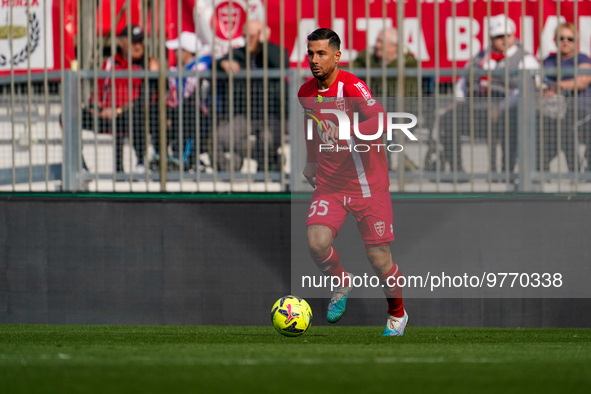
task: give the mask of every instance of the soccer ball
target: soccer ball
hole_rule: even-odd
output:
[[[308,330],[311,324],[312,315],[312,311],[308,303],[302,298],[290,295],[288,295],[279,299],[272,307],[271,316],[272,323],[274,327],[280,334],[292,337],[301,335]]]

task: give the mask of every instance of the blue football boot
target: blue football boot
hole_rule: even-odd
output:
[[[337,288],[334,292],[329,304],[327,312],[327,321],[331,323],[336,323],[341,319],[345,312],[347,300],[348,296],[352,289],[353,285],[353,274],[347,273],[350,279],[350,284],[349,286]]]
[[[408,314],[404,311],[404,317],[396,317],[389,315],[384,332],[381,336],[401,336],[404,334],[404,330],[408,322]]]

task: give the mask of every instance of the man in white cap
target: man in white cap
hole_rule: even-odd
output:
[[[183,161],[186,167],[189,168],[195,165],[196,123],[196,110],[200,107],[200,145],[204,147],[207,143],[208,119],[207,101],[209,94],[209,81],[201,81],[198,98],[196,94],[199,81],[197,77],[197,71],[202,72],[211,68],[211,53],[210,48],[202,43],[193,32],[184,31],[175,39],[166,42],[166,47],[173,51],[182,70],[182,80],[178,81],[178,66],[170,66],[170,71],[174,72],[175,76],[170,78],[168,84],[167,104],[168,108],[167,115],[170,131],[167,142],[172,145],[173,154]],[[180,105],[182,101],[182,123],[183,145],[182,150],[179,143],[179,136],[181,131],[180,112]],[[157,135],[154,140],[158,141]]]
[[[470,104],[465,98],[469,96],[469,88],[474,92],[474,132],[476,136],[486,138],[487,134],[489,115],[492,123],[492,136],[493,142],[489,153],[490,171],[495,172],[496,144],[498,139],[501,143],[502,151],[502,158],[501,169],[505,171],[506,156],[508,153],[508,171],[512,173],[517,159],[516,150],[517,146],[518,118],[517,109],[521,87],[520,78],[516,75],[509,75],[508,90],[506,88],[505,74],[500,75],[497,70],[488,80],[487,75],[482,76],[483,70],[516,69],[538,69],[539,65],[536,59],[530,53],[525,53],[520,43],[516,38],[516,27],[514,21],[501,13],[490,18],[489,25],[490,47],[482,50],[466,65],[466,70],[472,65],[475,71],[475,77],[471,82],[464,76],[459,79],[455,88],[455,96],[461,104]],[[450,166],[450,171],[462,171],[461,145],[458,143],[461,135],[469,135],[469,124],[470,109],[468,105],[459,105],[457,112],[457,133],[455,137],[452,129],[453,121],[453,111],[449,111],[442,119],[443,132],[440,138],[443,144],[445,158]],[[504,113],[508,106],[509,112],[509,152],[505,152],[505,118]],[[527,81],[528,94],[535,96],[533,78]],[[492,98],[492,103],[489,109],[487,99],[489,92]]]

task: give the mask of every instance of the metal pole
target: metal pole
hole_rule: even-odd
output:
[[[230,66],[228,75],[228,117],[229,139],[230,162],[229,169],[229,188],[232,192],[234,185],[235,147],[234,118],[234,75],[233,68]],[[228,57],[230,65],[234,62],[233,57],[234,56],[232,44],[233,44],[232,35],[231,32],[228,36]],[[233,0],[229,0],[230,11],[228,16],[229,32],[233,31],[233,23],[235,22],[233,16]],[[249,135],[246,136],[248,144]],[[247,44],[246,52],[249,52]],[[247,101],[250,99],[247,96]],[[215,7],[214,9],[214,15],[215,13]]]
[[[78,190],[78,179],[77,174],[80,167],[80,157],[79,152],[80,148],[79,137],[79,124],[78,113],[80,104],[79,95],[78,77],[76,72],[72,71],[64,71],[65,77],[62,83],[65,91],[69,92],[67,96],[64,96],[63,118],[64,136],[63,187],[63,191],[73,192]]]
[[[544,166],[544,153],[543,149],[544,145],[544,107],[541,105],[538,118],[539,122],[538,145],[539,150],[538,153],[539,170],[540,178],[539,180],[540,184],[540,191],[543,192],[545,171]],[[541,38],[541,34],[543,30],[543,10],[544,0],[538,0],[538,24],[539,50],[542,55],[544,52],[543,40]],[[541,81],[544,81],[544,66],[542,61],[540,68],[539,75]],[[539,99],[542,100],[544,95],[543,89],[540,89],[540,95]]]
[[[458,171],[460,170],[458,160],[457,161],[458,153],[461,158],[461,148],[460,137],[458,134],[457,103],[455,99],[453,102],[452,113],[452,157],[448,158],[451,168],[453,183],[453,190],[457,192]],[[456,2],[452,2],[452,7],[452,58],[452,80],[455,84],[457,80],[456,44],[456,15],[457,13]]]
[[[133,63],[132,50],[133,45],[131,23],[131,11],[129,5],[130,0],[126,0],[125,6],[127,7],[126,14],[126,24],[128,27],[127,35],[128,43],[128,55],[127,57],[128,65],[127,69],[128,73],[127,77],[128,79],[128,96],[127,100],[129,121],[128,119],[128,141],[130,154],[129,157],[129,190],[132,191],[134,173],[133,158],[135,149],[134,148],[134,135],[133,94],[132,63]],[[136,152],[138,159],[139,161],[139,152]]]
[[[166,76],[165,27],[165,0],[159,0],[158,14],[159,18],[159,44],[159,63],[158,86],[159,136],[160,164],[160,184],[161,192],[166,192],[167,177],[166,158],[166,131],[167,127],[166,120],[166,99],[165,95],[166,89]]]
[[[404,53],[403,49],[404,45],[403,40],[398,40],[398,61],[397,65],[398,83],[397,90],[398,88],[397,111],[400,112],[404,112],[404,104],[403,100],[404,96]],[[398,182],[399,192],[405,192],[405,155],[401,154],[398,158]],[[398,38],[404,38],[404,1],[397,1],[397,16]],[[397,142],[402,145],[404,142],[405,136],[398,132],[396,139],[400,142]]]
[[[138,131],[143,133],[144,143],[144,153],[143,162],[146,170],[144,175],[144,179],[146,183],[146,192],[149,192],[150,170],[150,164],[148,160],[149,154],[149,148],[151,145],[150,114],[150,104],[151,96],[150,85],[150,80],[148,75],[149,71],[150,57],[152,52],[152,48],[148,43],[149,39],[147,36],[149,23],[148,18],[148,0],[144,0],[142,3],[142,9],[140,15],[141,19],[139,25],[142,27],[145,34],[144,41],[144,80],[143,84],[144,88],[144,130]]]
[[[201,84],[199,67],[197,66],[195,69],[195,77],[197,82],[195,89],[196,100],[197,106],[195,114],[196,131],[195,134],[195,162],[196,168],[195,172],[196,176],[196,183],[197,191],[199,191],[200,185],[200,162],[201,140],[200,134],[203,132],[207,132],[207,130],[201,130],[200,125],[200,121],[201,95],[200,84]],[[193,18],[195,22],[194,30],[194,34],[198,35],[197,34],[198,28],[198,23],[197,7],[194,7],[194,13]],[[198,64],[199,58],[198,47],[195,48],[196,60]]]
[[[97,47],[95,41],[93,44],[93,62],[92,66],[93,70],[93,119],[94,139],[95,164],[94,168],[95,174],[95,185],[97,192],[99,187],[99,176],[98,143],[98,132],[97,134],[98,126],[98,69],[102,63],[102,59],[103,37],[102,33],[103,19],[103,13],[102,0],[101,1],[99,16],[99,24],[101,29],[101,33],[98,39],[100,51],[101,54],[97,54]],[[94,20],[96,20],[96,8],[94,8],[95,17]],[[97,56],[101,60],[97,63]]]
[[[251,55],[249,50],[245,50],[246,60],[246,110],[247,126],[246,141],[245,141],[247,149],[247,157],[249,164],[252,157],[252,146],[250,142],[250,137],[252,134],[252,104],[251,99],[252,95],[251,72]],[[250,193],[253,184],[251,171],[247,171],[247,188]],[[246,29],[246,41],[247,49],[250,38],[250,34],[249,29]],[[246,7],[246,20],[248,24],[250,18],[249,7]]]
[[[83,147],[82,140],[82,129],[81,108],[80,101],[78,101],[76,108],[77,121],[76,126],[78,142],[77,140],[78,149],[75,153],[77,156],[76,176],[79,178],[82,172],[83,153],[82,151]],[[82,82],[80,74],[80,69],[83,63],[82,49],[76,51],[76,55],[77,69],[75,70],[76,74],[77,89],[79,98],[82,98]],[[83,34],[82,29],[82,17],[78,16],[77,19],[77,33],[75,40],[75,44],[77,48],[83,47],[82,42],[82,38]],[[77,0],[77,7],[78,13],[82,12],[82,15],[86,15],[82,5],[82,0]],[[88,50],[86,47],[84,51]],[[81,184],[77,185],[81,187]]]
[[[114,59],[116,52],[116,44],[115,46],[116,37],[115,8],[115,0],[111,0],[110,8],[111,20],[111,27],[110,31],[111,33],[110,40],[111,54],[110,61],[112,62],[111,66],[110,87],[112,109],[112,113],[116,113],[115,104],[116,100],[115,93],[115,74]],[[111,128],[113,140],[112,139],[113,155],[113,169],[112,182],[113,192],[116,192],[117,170],[117,156],[118,152],[117,141],[117,131],[115,118],[113,115],[111,122]]]
[[[435,77],[434,86],[435,90],[434,94],[435,100],[435,116],[440,118],[439,111],[439,95],[440,69],[439,65],[440,61],[440,49],[439,45],[435,45]],[[439,146],[441,126],[435,136],[436,166],[436,190],[438,193],[440,188],[441,166],[441,158]],[[439,26],[439,2],[435,1],[434,19],[435,19],[434,41],[437,42],[440,27]]]
[[[511,150],[510,145],[510,134],[518,132],[515,130],[510,130],[510,123],[509,114],[510,110],[509,103],[509,69],[508,64],[505,67],[505,108],[504,119],[505,129],[504,133],[505,137],[505,141],[503,149],[505,150],[505,180],[507,189],[511,180],[509,175],[513,172],[513,168],[509,168],[511,160],[510,155]],[[508,47],[507,43],[508,33],[508,23],[505,26],[505,33],[504,38],[505,42],[504,49],[504,56],[507,60],[507,51]],[[504,15],[506,21],[509,18],[508,11],[508,0],[505,0],[504,5]]]
[[[281,53],[280,62],[280,135],[281,157],[280,161],[281,181],[280,183],[282,191],[286,189],[286,174],[284,166],[284,161],[286,149],[285,132],[285,123],[286,105],[285,94],[286,90],[285,81],[285,59],[283,55],[284,51],[285,30],[284,11],[285,7],[284,0],[280,0],[280,55]]]
[[[43,21],[44,31],[43,35],[44,39],[44,84],[45,123],[45,142],[44,146],[45,150],[45,190],[49,192],[49,156],[48,141],[49,129],[48,125],[49,121],[49,109],[48,86],[47,54],[47,2],[44,2],[43,9]]]
[[[423,119],[423,87],[422,64],[422,45],[418,45],[417,50],[417,83],[418,87],[417,92],[417,100],[418,104],[417,111],[417,115],[418,119]],[[418,20],[420,25],[422,22],[422,0],[417,0],[416,5],[417,20]],[[423,186],[424,166],[420,165],[419,168],[419,192],[423,192]],[[420,141],[418,146],[419,158],[422,158],[422,141]]]
[[[474,174],[475,154],[474,143],[475,145],[475,137],[474,100],[474,62],[469,60],[469,81],[468,85],[469,89],[469,119],[470,141],[470,157],[471,155],[470,164],[470,175],[471,191],[475,192],[475,178]],[[469,30],[469,37],[473,37],[473,33],[472,22],[474,13],[473,6],[473,0],[470,0],[469,5],[469,17],[470,21]],[[470,40],[470,57],[474,52],[472,46],[472,40]]]
[[[211,0],[212,8],[214,10],[212,18],[212,24],[213,28],[212,37],[212,110],[212,158],[213,180],[213,190],[216,191],[217,187],[217,175],[218,167],[217,158],[218,154],[217,149],[217,76],[216,39],[217,35],[216,31],[217,27],[217,18],[215,10],[215,0]]]
[[[369,23],[370,13],[369,0],[365,0],[365,13],[366,31],[365,29],[366,35],[366,48],[370,48],[369,35],[369,29],[370,21]],[[367,86],[371,86],[370,65],[370,51],[366,50],[366,82]]]
[[[16,150],[15,146],[16,140],[15,132],[14,111],[15,92],[14,79],[14,61],[12,32],[13,20],[13,5],[11,1],[10,10],[10,29],[11,29],[9,38],[10,56],[10,85],[11,129],[11,137],[12,145],[11,143],[12,153],[11,157],[12,159],[12,192],[16,191],[15,185],[16,183]],[[63,50],[63,44],[62,46],[62,52]],[[63,6],[61,9],[63,10]],[[62,80],[63,83],[63,77]]]
[[[31,44],[27,38],[27,47],[26,45],[27,53],[27,96],[28,100],[27,111],[27,126],[25,130],[27,134],[28,142],[28,157],[29,161],[28,170],[28,175],[29,191],[32,191],[32,180],[33,176],[32,155],[33,148],[32,141],[32,121],[31,116],[32,102],[31,97],[32,93],[31,74],[31,65],[30,61],[31,53]],[[31,23],[30,18],[30,5],[27,1],[26,11],[27,27],[27,32],[29,32]]]
[[[184,160],[184,107],[183,109],[184,101],[184,90],[183,77],[184,67],[181,62],[181,51],[182,49],[180,44],[182,29],[182,5],[181,0],[177,0],[177,38],[179,41],[179,45],[177,51],[177,58],[178,84],[177,88],[178,100],[178,118],[179,116],[178,125],[178,134],[179,142],[178,140],[179,160],[179,191],[183,191]],[[194,54],[197,58],[197,53]]]
[[[348,54],[348,71],[352,73],[354,60],[353,57],[353,9],[352,0],[348,0],[348,43],[349,47]]]
[[[263,115],[264,151],[264,173],[265,191],[268,191],[269,177],[269,108],[268,95],[269,91],[268,62],[268,39],[266,38],[263,44],[263,101],[264,111]],[[264,0],[264,4],[263,29],[266,29],[267,25],[267,17],[268,1]]]
[[[489,150],[489,160],[490,166],[488,176],[489,192],[492,192],[492,174],[494,170],[493,166],[496,162],[496,144],[492,147],[492,125],[491,118],[489,115],[487,118],[487,142]],[[487,62],[487,81],[492,81],[491,62],[491,57],[489,53]],[[491,89],[487,89],[487,108],[491,109],[492,103]],[[491,3],[490,0],[487,4],[487,16],[490,25],[491,13]],[[485,32],[488,39],[487,47],[489,52],[492,50],[492,41],[490,35]]]
[[[574,46],[575,50],[574,63],[574,85],[573,112],[574,110],[573,118],[574,130],[570,131],[574,133],[573,137],[574,141],[573,146],[574,152],[572,152],[573,156],[574,186],[574,191],[576,194],[578,190],[579,174],[579,128],[578,124],[579,112],[578,83],[577,85],[578,75],[578,67],[579,63],[578,59],[579,37],[579,25],[578,20],[579,14],[578,5],[578,1],[574,1],[574,39],[575,37]],[[587,147],[587,149],[591,149],[591,147]]]
[[[66,124],[71,121],[66,115],[66,103],[65,92],[67,91],[65,88],[65,48],[64,44],[65,40],[65,33],[64,16],[65,12],[64,5],[64,0],[60,0],[60,41],[61,59],[60,63],[61,77],[61,102],[63,110],[62,120],[64,128],[64,136],[62,140],[62,153],[63,157],[62,174],[62,190],[67,190],[66,167],[67,169],[66,156],[68,153],[66,149]]]

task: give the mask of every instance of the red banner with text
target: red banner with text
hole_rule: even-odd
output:
[[[352,0],[350,13],[348,0],[330,1],[300,0],[296,1],[270,0],[181,0],[183,9],[181,14],[182,30],[195,31],[196,24],[199,37],[208,44],[213,44],[213,32],[215,31],[214,51],[218,57],[228,51],[228,41],[232,36],[232,46],[243,45],[242,28],[247,18],[266,19],[271,31],[271,41],[280,44],[280,27],[284,25],[284,45],[288,49],[292,67],[300,61],[305,65],[306,36],[318,27],[330,27],[338,33],[342,40],[343,64],[356,57],[358,52],[373,45],[382,27],[397,27],[397,2],[390,0],[367,0],[369,12],[366,16],[366,1]],[[406,0],[404,7],[403,43],[421,61],[423,68],[452,67],[454,56],[458,67],[463,66],[468,59],[488,44],[488,17],[506,13],[514,22],[517,28],[517,37],[523,42],[524,48],[539,58],[543,58],[557,49],[554,40],[555,29],[559,21],[575,22],[575,1],[561,1],[560,5],[554,0],[499,0],[489,1],[482,0],[438,0]],[[576,3],[581,53],[591,54],[591,0],[580,0]],[[170,39],[177,36],[178,0],[167,0],[167,34]],[[335,10],[331,11],[331,3],[335,3]],[[214,18],[216,26],[213,30]]]

